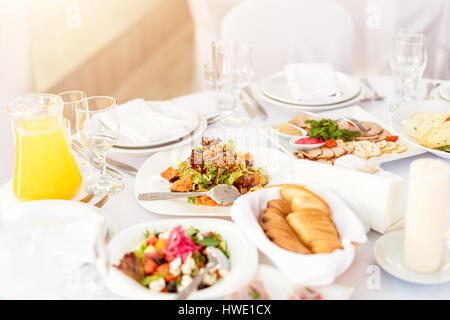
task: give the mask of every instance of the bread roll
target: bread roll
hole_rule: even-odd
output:
[[[289,214],[286,219],[289,225],[294,229],[296,234],[300,237],[301,241],[314,253],[330,253],[337,249],[341,249],[341,244],[338,232],[336,228],[328,215],[317,209],[303,209]]]
[[[279,210],[284,216],[287,216],[291,211],[292,213],[290,204],[286,201],[282,199],[275,199],[277,200],[272,200],[268,201],[267,206],[267,208],[275,208]]]
[[[291,204],[291,212],[298,211],[304,209],[313,208],[317,209],[322,210],[325,214],[330,215],[330,210],[328,204],[323,199],[313,192],[303,187],[299,186],[285,186],[280,189],[280,194],[283,199]]]
[[[263,214],[261,218],[261,225],[267,237],[273,242],[277,245],[283,248],[297,253],[306,254],[311,254],[310,250],[303,244],[297,235],[294,231],[288,224],[282,213],[277,209],[272,207],[266,209]]]

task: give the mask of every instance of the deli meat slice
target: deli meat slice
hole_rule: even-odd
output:
[[[314,149],[303,151],[303,153],[305,156],[307,158],[311,160],[315,160],[319,158],[319,157],[322,153],[322,152],[321,148],[317,148],[315,149]]]
[[[333,150],[331,148],[325,147],[321,147],[322,154],[317,158],[322,159],[330,159],[334,157],[335,156]]]
[[[309,115],[303,114],[297,114],[288,122],[290,122],[298,126],[305,128],[310,128],[310,124],[306,123],[306,120],[321,120],[321,118]]]
[[[367,136],[375,136],[379,134],[383,131],[383,129],[379,124],[372,122],[370,122],[362,121],[361,124],[366,130]]]

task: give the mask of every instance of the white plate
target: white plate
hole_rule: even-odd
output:
[[[361,85],[359,81],[348,75],[336,71],[336,82],[343,95],[326,97],[314,100],[298,100],[293,97],[289,89],[284,72],[279,72],[262,79],[259,83],[260,90],[271,99],[284,103],[295,105],[308,106],[319,106],[335,104],[344,102],[353,98],[359,94],[361,90]]]
[[[359,94],[353,98],[343,102],[334,104],[326,105],[319,105],[315,106],[307,105],[297,105],[285,103],[275,100],[269,97],[259,90],[255,90],[262,99],[271,104],[280,107],[287,108],[293,110],[298,110],[318,112],[323,111],[340,108],[346,107],[360,102],[361,94]]]
[[[230,256],[231,269],[227,276],[213,286],[193,293],[189,299],[210,299],[223,297],[233,292],[243,283],[253,278],[255,274],[258,264],[258,256],[256,248],[240,233],[236,225],[228,221],[216,219],[191,219],[177,219],[153,221],[132,226],[120,232],[113,238],[108,247],[110,254],[111,264],[117,265],[124,254],[133,250],[139,242],[143,241],[143,234],[147,229],[151,230],[164,231],[180,225],[185,229],[193,226],[203,232],[213,231],[219,233],[227,243]],[[111,272],[104,276],[107,287],[115,293],[121,296],[132,299],[174,299],[175,294],[171,293],[159,293],[153,292],[138,283],[115,268],[110,268]]]
[[[442,98],[443,98],[450,101],[450,82],[445,82],[439,86],[439,92]]]
[[[390,124],[396,134],[403,138],[404,140],[418,148],[429,152],[446,159],[450,159],[450,153],[445,152],[428,148],[419,144],[416,140],[408,136],[404,131],[404,126],[412,113],[419,112],[426,112],[433,113],[450,112],[450,103],[444,100],[426,100],[404,105],[395,111],[391,116],[390,120]]]
[[[362,121],[367,121],[376,122],[384,128],[392,132],[390,126],[384,123],[375,116],[358,106],[349,107],[320,113],[317,113],[325,118],[336,119],[347,117],[353,118]],[[424,153],[424,151],[406,142],[408,140],[399,138],[398,142],[408,145],[408,150],[402,153],[396,154],[384,154],[378,157],[370,158],[370,161],[373,161],[381,163],[386,162],[393,161],[413,156]],[[293,156],[292,153],[297,150],[291,146],[288,141],[284,141],[284,139],[279,139],[274,135],[270,133],[269,129],[267,125],[261,127],[262,131],[272,142],[278,146],[285,152]],[[290,119],[286,119],[287,122]]]
[[[281,124],[282,123],[273,123],[275,124],[271,124],[270,126],[274,133],[280,136],[281,137],[290,139],[293,138],[299,138],[307,136],[307,132],[303,128],[295,126],[296,128],[302,132],[302,134],[301,136],[295,135],[286,134],[281,132],[275,128],[277,126]]]
[[[292,282],[278,269],[272,266],[260,264],[256,273],[255,279],[261,280],[271,300],[289,300],[289,294],[293,292],[297,286],[297,285]],[[333,285],[318,287],[314,287],[314,289],[321,293],[323,300],[349,300],[352,294],[353,294],[354,288],[337,284],[331,284]]]
[[[186,137],[181,141],[167,145],[159,147],[144,149],[129,149],[117,148],[115,147],[111,148],[110,152],[120,154],[131,156],[148,156],[157,152],[168,150],[175,148],[178,148],[190,143],[192,144],[195,140],[202,136],[207,127],[207,121],[204,117],[200,117],[198,126],[190,135]]]
[[[120,136],[115,146],[118,148],[143,148],[141,149],[151,148],[156,145],[172,142],[180,139],[190,134],[198,125],[200,117],[193,111],[169,101],[145,101],[153,111],[161,113],[171,118],[178,120],[186,120],[190,125],[182,128],[177,128],[177,130],[166,137],[155,140],[150,140],[144,144],[131,141],[128,138]]]
[[[441,268],[437,272],[430,274],[419,274],[408,269],[403,262],[403,252],[404,230],[391,232],[382,236],[375,242],[373,251],[375,259],[380,266],[387,272],[395,277],[409,282],[421,284],[436,284],[450,281],[450,240],[445,239],[443,260]]]
[[[135,180],[135,194],[137,199],[138,194],[150,192],[169,192],[171,184],[159,175],[170,166],[175,166],[178,160],[185,160],[190,154],[191,148],[182,148],[184,149],[161,152],[152,156],[140,167]],[[213,217],[230,215],[230,207],[216,206],[218,207],[197,206],[187,202],[187,199],[181,199],[150,201],[143,201],[137,200],[142,207],[152,212],[167,215],[180,215],[203,216]],[[283,183],[289,175],[290,158],[283,153],[274,149],[260,148],[240,149],[237,145],[236,150],[241,150],[247,152],[251,152],[254,157],[256,166],[264,167],[268,170],[269,176],[269,184],[274,184]]]

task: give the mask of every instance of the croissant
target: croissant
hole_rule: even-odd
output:
[[[305,254],[310,254],[311,252],[301,241],[294,230],[289,226],[282,212],[276,208],[270,207],[265,210],[261,218],[261,225],[267,237],[273,242],[277,245],[285,249],[295,252]]]
[[[304,244],[314,253],[330,253],[337,249],[342,248],[338,232],[336,228],[328,215],[317,209],[303,209],[289,214],[286,219],[288,223],[294,230]]]

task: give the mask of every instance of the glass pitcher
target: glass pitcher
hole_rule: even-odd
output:
[[[31,94],[14,100],[7,108],[13,119],[16,146],[13,190],[16,197],[23,201],[47,199],[72,199],[77,193],[82,181],[81,175],[72,153],[70,145],[67,140],[62,116],[63,104],[61,97],[50,94]]]

